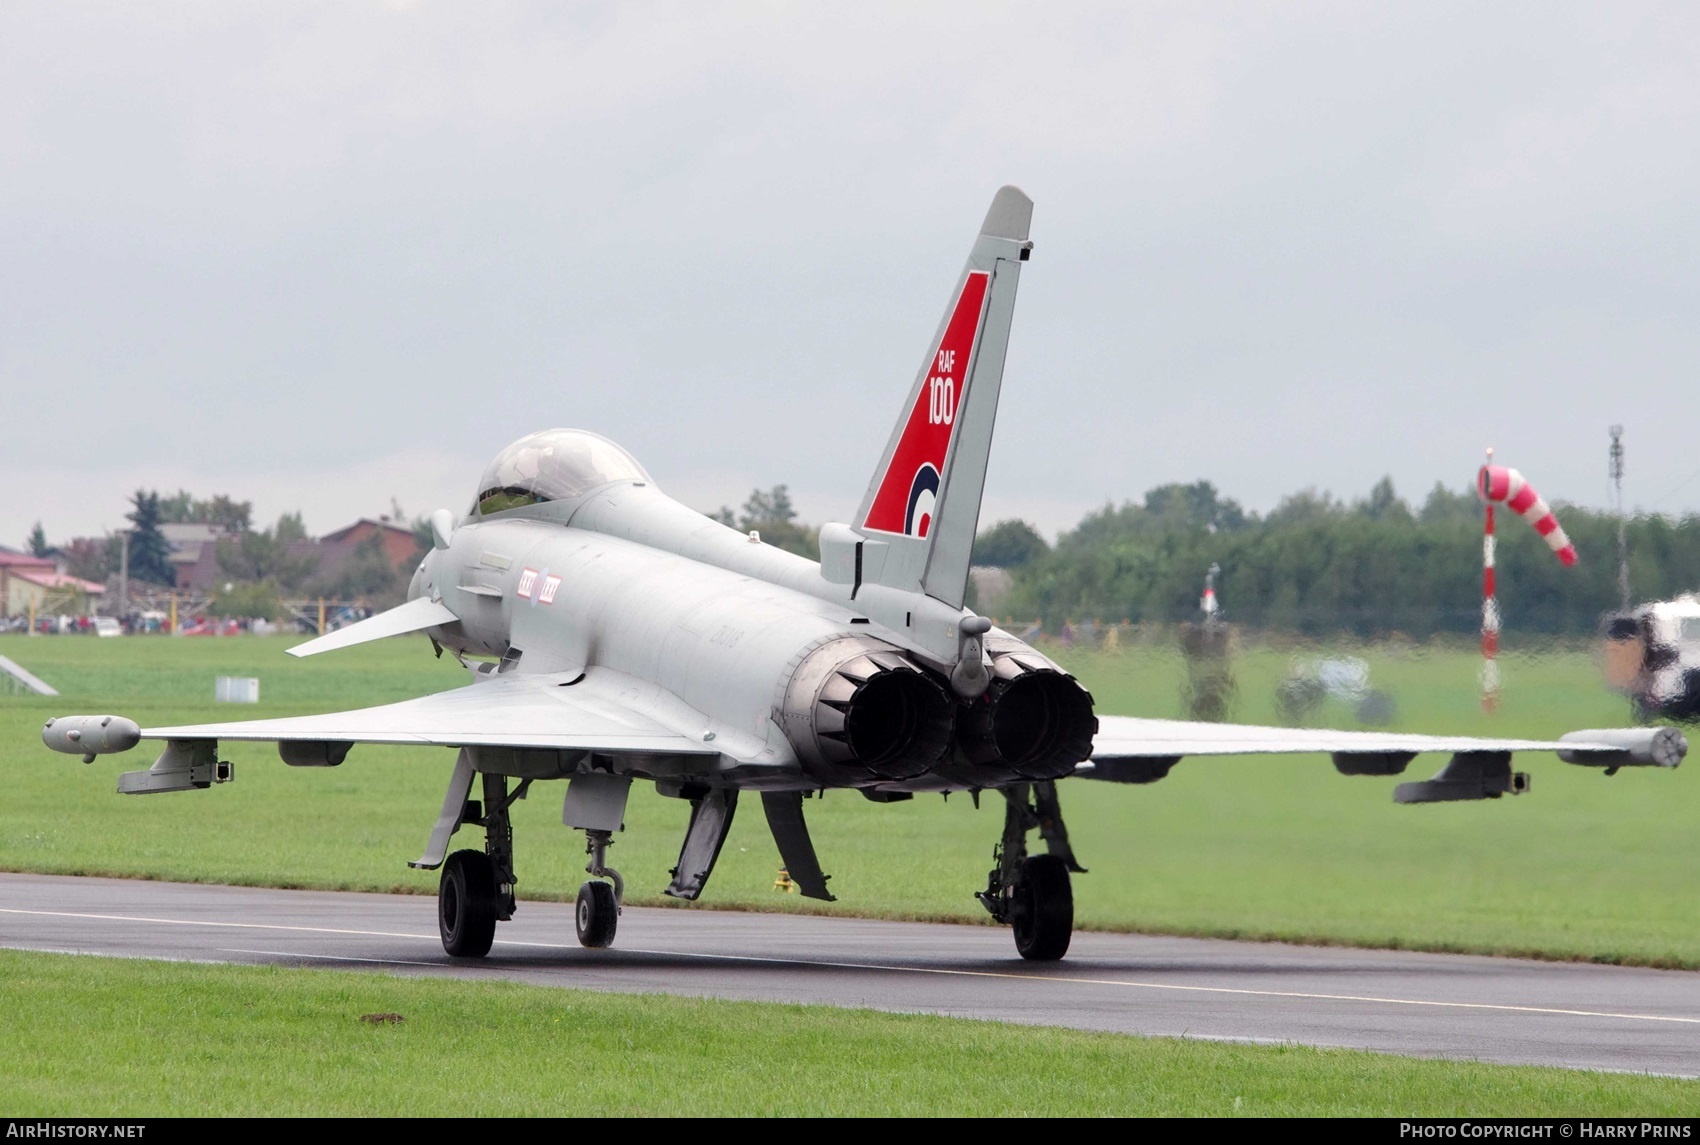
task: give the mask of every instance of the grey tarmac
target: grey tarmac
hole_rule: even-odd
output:
[[[1066,961],[1049,965],[1022,962],[1003,928],[700,909],[626,908],[614,948],[593,951],[576,945],[570,904],[522,902],[515,919],[498,927],[495,949],[487,960],[452,960],[440,949],[433,898],[0,873],[0,946],[15,949],[519,981],[535,985],[871,1008],[1130,1034],[1345,1047],[1420,1056],[1700,1077],[1700,973],[1482,957],[1117,934],[1077,933]]]

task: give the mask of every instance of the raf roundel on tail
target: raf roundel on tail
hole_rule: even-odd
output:
[[[939,471],[930,463],[924,463],[916,473],[911,484],[903,532],[907,535],[925,538],[933,516],[940,484]]]
[[[927,537],[957,420],[956,413],[965,401],[970,359],[981,322],[990,275],[979,271],[968,273],[925,378],[906,421],[904,429],[864,521],[864,528],[916,537]]]

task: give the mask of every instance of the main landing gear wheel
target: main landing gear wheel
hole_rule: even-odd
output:
[[[575,918],[578,939],[583,946],[594,948],[608,947],[613,942],[617,925],[619,909],[614,887],[608,883],[599,881],[588,881],[581,886],[577,899]]]
[[[1045,854],[1026,858],[1021,865],[1021,876],[1010,901],[1010,917],[1019,954],[1025,959],[1036,961],[1060,960],[1068,950],[1072,934],[1073,912],[1071,879],[1067,863],[1057,855]]]
[[[439,924],[443,947],[450,956],[477,958],[487,955],[492,946],[498,911],[498,892],[493,864],[484,852],[461,850],[450,855],[444,865],[439,888]]]

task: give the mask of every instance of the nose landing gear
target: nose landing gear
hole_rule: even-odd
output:
[[[578,892],[575,914],[576,933],[581,945],[592,949],[610,946],[615,936],[623,891],[623,880],[617,870],[605,864],[606,848],[612,843],[611,832],[603,830],[587,830],[587,853],[592,857],[585,870],[596,879],[607,878],[610,882],[586,881]]]

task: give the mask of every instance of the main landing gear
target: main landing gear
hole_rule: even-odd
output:
[[[449,856],[441,871],[438,907],[440,933],[445,951],[455,957],[484,957],[491,950],[496,922],[511,919],[515,910],[512,858],[512,830],[508,812],[512,803],[524,796],[530,781],[523,781],[510,796],[503,776],[486,774],[482,777],[485,802],[466,801],[460,820],[485,827],[486,851],[460,850]]]
[[[1006,801],[1006,817],[1002,839],[994,849],[995,868],[989,873],[987,889],[976,896],[996,921],[1012,925],[1018,953],[1027,960],[1052,961],[1062,958],[1071,943],[1073,919],[1071,872],[1086,873],[1073,856],[1052,780],[1017,784],[1003,790]],[[1027,833],[1037,828],[1047,847],[1047,854],[1027,854]]]

